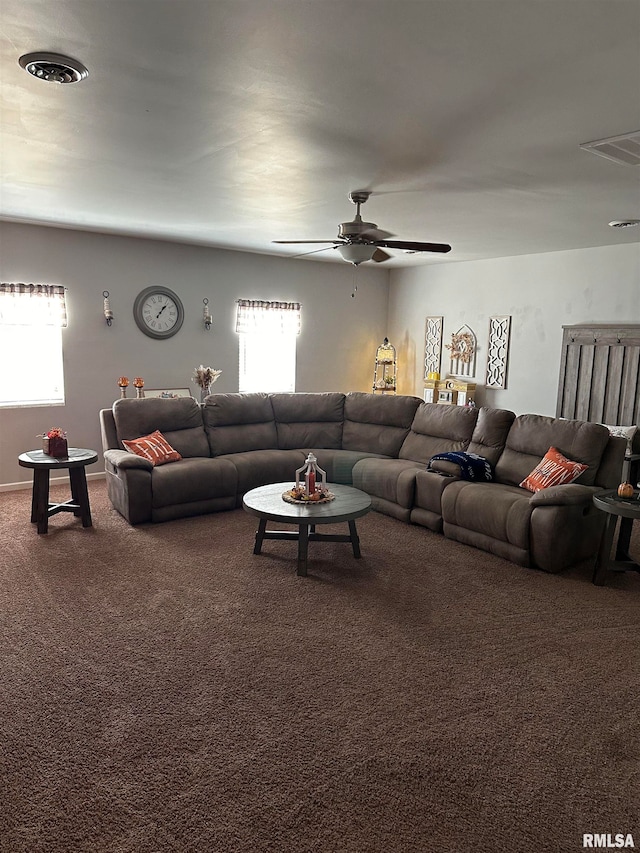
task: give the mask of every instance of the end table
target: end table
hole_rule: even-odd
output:
[[[86,479],[85,467],[98,461],[98,455],[94,450],[79,448],[68,448],[68,456],[60,458],[51,457],[40,450],[31,450],[19,455],[18,464],[22,467],[34,469],[33,480],[31,522],[37,524],[37,532],[45,535],[48,531],[48,518],[58,512],[73,512],[76,517],[81,517],[82,527],[91,527],[92,523]],[[71,500],[61,503],[49,503],[50,471],[59,469],[68,469],[71,489]]]
[[[629,548],[633,519],[640,519],[640,492],[635,491],[633,498],[627,499],[618,497],[617,490],[607,490],[593,494],[593,502],[596,507],[608,515],[592,578],[592,582],[597,585],[602,585],[602,570],[607,569],[613,571],[640,571],[640,566],[629,556]],[[621,519],[615,556],[615,560],[609,560],[618,517]]]

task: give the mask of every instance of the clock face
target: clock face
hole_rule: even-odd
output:
[[[159,339],[168,338],[175,334],[181,327],[184,319],[184,310],[181,302],[177,295],[167,288],[158,286],[148,288],[141,292],[137,297],[134,304],[134,316],[137,326],[148,336]]]

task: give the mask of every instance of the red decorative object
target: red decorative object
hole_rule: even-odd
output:
[[[314,498],[317,494],[320,498],[320,493],[326,492],[326,472],[317,465],[317,459],[313,453],[309,453],[304,465],[300,468],[296,470],[296,477],[295,492],[302,492],[306,498]],[[320,483],[316,482],[320,474]],[[300,485],[304,482],[304,486]]]
[[[43,440],[43,452],[47,455],[57,458],[66,458],[68,455],[68,450],[67,433],[60,428],[52,428],[47,433],[42,436]]]

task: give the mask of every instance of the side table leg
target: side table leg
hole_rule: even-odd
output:
[[[79,507],[79,515],[82,521],[83,527],[91,527],[92,523],[89,500],[86,478],[85,467],[71,468],[69,470],[71,490],[73,501],[78,503]]]
[[[267,520],[263,518],[259,519],[258,529],[256,533],[253,554],[260,554],[266,528]]]
[[[617,520],[616,514],[609,514],[605,528],[603,532],[600,546],[592,578],[592,583],[596,585],[603,585],[604,581],[601,576],[609,564],[612,545],[614,537]]]
[[[305,577],[307,576],[307,564],[309,528],[309,524],[300,524],[299,527],[298,550],[298,558],[297,575]]]
[[[632,561],[629,553],[631,533],[632,532],[633,520],[632,518],[621,517],[615,557],[617,561]]]
[[[347,523],[349,524],[350,536],[353,550],[354,558],[361,558],[361,553],[360,549],[359,538],[357,532],[355,520],[351,520]]]
[[[35,469],[34,474],[32,504],[32,522],[37,522],[37,531],[39,535],[48,533],[49,486],[50,474],[49,469],[41,470]]]

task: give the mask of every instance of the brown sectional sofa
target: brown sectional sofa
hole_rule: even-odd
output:
[[[370,494],[374,509],[406,522],[418,524],[456,540],[488,550],[516,563],[555,572],[596,555],[605,517],[593,507],[592,495],[600,489],[615,487],[620,480],[625,448],[624,439],[612,438],[602,425],[511,412],[485,407],[479,409],[423,403],[418,397],[331,392],[314,394],[213,394],[201,406],[193,399],[122,399],[100,413],[108,494],[114,506],[131,524],[162,521],[238,507],[246,491],[266,483],[291,481],[311,450],[331,482],[352,484]],[[517,485],[531,472],[551,446],[588,467],[575,483],[532,494]],[[122,441],[136,438],[159,429],[183,459],[154,468],[150,462],[123,449]],[[438,471],[426,469],[433,455],[451,451],[467,451],[487,458],[494,467],[494,482],[461,480],[459,468],[446,460],[438,464]]]

